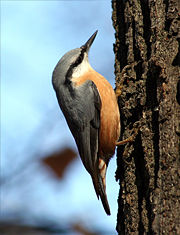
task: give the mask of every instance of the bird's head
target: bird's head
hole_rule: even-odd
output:
[[[98,31],[96,31],[88,40],[86,43],[79,48],[78,48],[71,50],[64,55],[59,61],[54,70],[53,75],[53,85],[57,85],[54,83],[63,83],[67,80],[71,80],[72,77],[77,77],[83,75],[90,67],[90,65],[88,59],[88,53],[94,40],[96,36]]]

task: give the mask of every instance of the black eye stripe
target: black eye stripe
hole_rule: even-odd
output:
[[[83,60],[84,56],[84,54],[86,50],[84,47],[81,47],[81,49],[82,49],[80,54],[76,61],[70,66],[66,74],[65,79],[65,83],[70,83],[70,79],[72,75],[73,69],[79,65]]]

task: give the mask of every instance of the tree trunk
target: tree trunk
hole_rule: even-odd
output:
[[[119,147],[117,153],[117,168],[116,177],[120,184],[120,190],[118,202],[119,207],[117,218],[117,230],[119,234],[180,234],[180,184],[179,133],[180,107],[178,103],[180,100],[178,77],[180,75],[179,64],[180,59],[178,50],[180,42],[178,7],[178,0],[118,0],[112,2],[113,11],[112,18],[115,31],[116,42],[114,46],[115,58],[115,65],[116,83],[123,83],[122,93],[119,99],[119,103],[121,115],[121,139],[125,139],[133,133],[133,128],[139,127],[139,131],[135,138],[134,142]]]

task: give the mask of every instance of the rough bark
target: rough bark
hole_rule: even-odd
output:
[[[117,167],[116,178],[120,183],[120,189],[118,201],[117,230],[119,234],[180,234],[180,158],[179,129],[180,111],[179,100],[178,81],[180,75],[179,64],[180,59],[179,54],[180,35],[179,28],[178,0],[118,0],[112,2],[113,11],[112,16],[116,41],[114,45],[115,59],[115,73],[117,83],[123,81],[122,95],[119,99],[119,103],[121,114],[121,120],[122,130],[121,139],[125,139],[132,134],[134,126],[139,126],[139,131],[133,143],[129,143],[118,148],[117,159]],[[124,67],[123,77],[122,73]]]

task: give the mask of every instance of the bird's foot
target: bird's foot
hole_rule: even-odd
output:
[[[123,68],[120,74],[120,77],[117,77],[116,80],[116,86],[115,93],[117,98],[122,94],[123,86],[123,84],[125,80],[128,76],[127,74],[127,70],[131,68],[131,69],[135,67],[133,66],[135,66],[140,62],[138,62],[134,61],[136,62],[127,65]]]
[[[121,96],[122,91],[123,87],[122,83],[118,82],[116,82],[116,90],[115,91],[116,97],[117,99],[120,95]]]
[[[127,143],[132,142],[136,139],[135,138],[137,135],[139,131],[139,127],[134,127],[133,130],[134,132],[131,136],[124,140],[116,142],[116,146],[118,146],[123,145]]]

